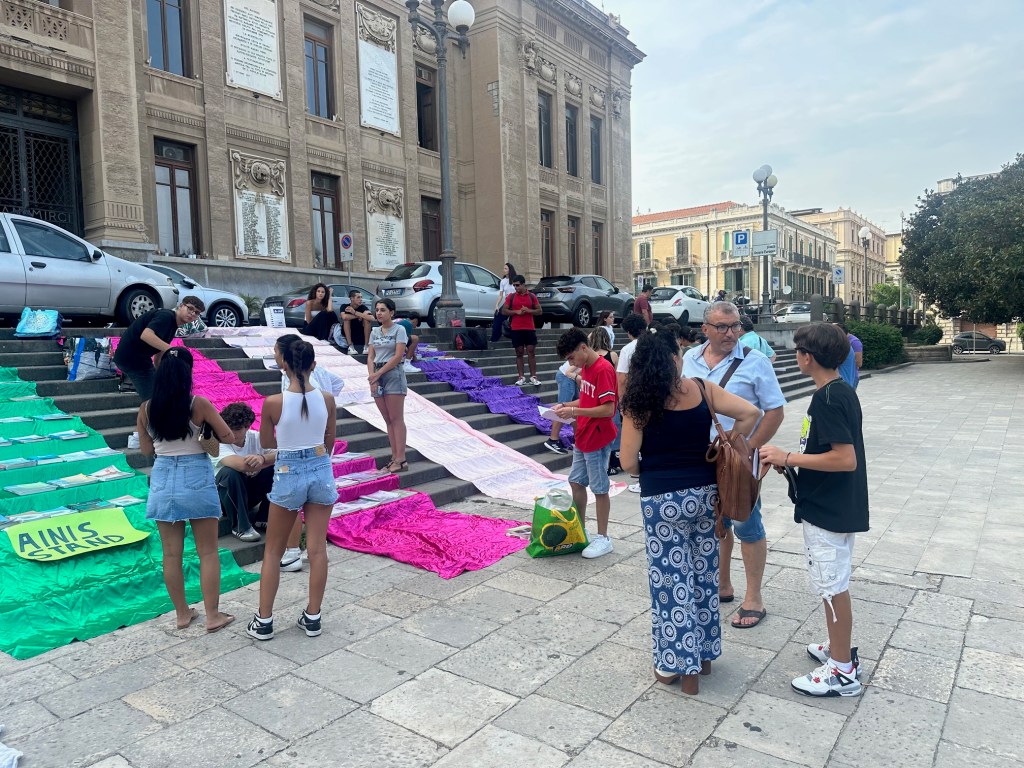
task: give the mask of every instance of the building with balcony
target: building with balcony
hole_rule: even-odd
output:
[[[0,0],[0,209],[49,219],[123,257],[174,264],[204,282],[258,295],[345,274],[371,287],[397,263],[440,256],[441,205],[436,43],[431,36],[413,33],[401,0],[49,0]],[[630,87],[632,68],[644,58],[618,19],[585,0],[472,0],[477,16],[464,51],[451,39],[447,72],[455,250],[459,258],[497,270],[508,260],[531,279],[555,272],[595,271],[624,286],[631,282],[628,218],[631,206]],[[354,259],[343,262],[339,235],[353,233]]]
[[[761,206],[725,201],[718,203],[664,212],[635,215],[632,220],[634,289],[638,290],[645,282],[657,285],[691,285],[710,297],[723,288],[729,297],[748,296],[758,303],[762,292],[763,259],[740,255],[734,245],[736,231],[750,233],[762,230],[763,214]],[[775,301],[806,300],[812,293],[832,296],[831,267],[835,263],[836,240],[831,232],[808,223],[774,205],[769,207],[769,229],[779,230],[779,251],[772,264],[772,294]]]
[[[887,237],[884,230],[853,210],[841,208],[837,210],[826,212],[819,208],[811,208],[792,212],[795,217],[832,232],[837,242],[836,266],[843,267],[844,282],[837,287],[837,295],[846,303],[856,300],[863,304],[870,299],[871,285],[885,281],[886,273],[885,249]],[[871,235],[867,250],[867,258],[859,233],[863,226],[869,227]],[[865,278],[865,260],[867,265]]]

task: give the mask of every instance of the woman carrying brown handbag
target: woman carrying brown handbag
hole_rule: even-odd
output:
[[[692,695],[699,693],[699,674],[709,674],[710,662],[722,654],[718,590],[718,545],[714,534],[717,491],[714,465],[706,461],[711,415],[700,389],[693,380],[681,377],[682,357],[674,334],[655,328],[639,336],[622,401],[623,423],[620,457],[623,470],[640,476],[641,498],[652,602],[652,629],[655,678],[668,685],[682,678],[682,692]],[[719,412],[735,419],[737,427],[746,434],[753,430],[761,413],[756,407],[708,381],[707,390]]]

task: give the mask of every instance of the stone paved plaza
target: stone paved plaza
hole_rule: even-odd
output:
[[[870,378],[861,385],[871,492],[872,531],[858,536],[854,582],[854,632],[868,685],[861,699],[808,700],[790,691],[789,680],[813,668],[803,644],[824,638],[821,604],[807,591],[801,538],[778,475],[766,480],[765,505],[770,550],[764,584],[768,619],[752,630],[733,630],[723,615],[724,653],[695,699],[653,681],[649,648],[648,587],[637,496],[622,494],[612,502],[614,554],[589,562],[576,556],[532,561],[524,552],[449,581],[392,561],[333,548],[323,636],[307,639],[292,622],[304,603],[306,574],[283,574],[275,640],[259,644],[243,634],[255,605],[257,584],[225,595],[224,606],[239,619],[221,634],[173,630],[170,615],[21,662],[0,658],[0,718],[6,743],[24,752],[21,768],[52,766],[243,768],[250,766],[490,766],[654,768],[661,765],[864,768],[877,766],[1006,768],[1024,761],[1024,560],[1019,553],[1024,540],[1024,356],[917,366]],[[459,510],[528,519],[526,512],[478,498],[456,505]],[[791,404],[776,443],[795,446],[806,399]],[[737,596],[743,582],[737,560]]]

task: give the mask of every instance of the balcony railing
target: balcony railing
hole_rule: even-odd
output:
[[[690,255],[677,255],[673,257],[669,261],[670,268],[675,269],[687,268],[692,266],[692,260]]]
[[[95,49],[93,23],[92,19],[33,0],[0,0],[0,28],[8,39],[4,49],[9,56],[37,66],[42,63],[47,69],[56,69],[73,76],[94,77]],[[15,51],[28,43],[24,57]]]

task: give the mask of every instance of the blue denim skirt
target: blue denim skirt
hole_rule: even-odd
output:
[[[166,522],[177,522],[193,519],[221,517],[221,508],[210,457],[205,453],[185,456],[157,456],[151,473],[146,515],[147,519]]]

